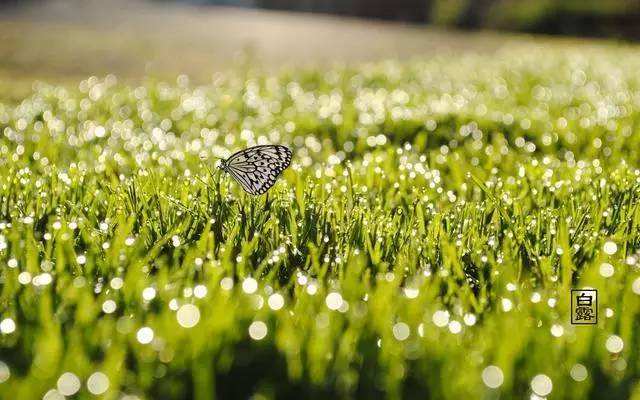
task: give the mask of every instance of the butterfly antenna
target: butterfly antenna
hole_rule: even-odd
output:
[[[209,184],[203,181],[209,188],[213,190],[217,193],[218,198],[219,200],[221,195],[220,186],[220,170],[214,171],[213,172],[209,166],[209,165],[203,163],[203,165],[210,177],[213,182],[213,185],[209,185]]]
[[[208,164],[203,164],[205,168],[211,177],[214,178],[215,175],[219,175],[218,172],[220,171],[215,171],[215,172],[211,170],[211,169]]]

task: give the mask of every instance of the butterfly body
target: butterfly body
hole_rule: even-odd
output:
[[[221,161],[220,168],[231,175],[242,187],[248,193],[254,195],[259,195],[265,193],[275,182],[280,173],[289,166],[292,158],[292,151],[283,145],[260,145],[258,146],[250,147],[237,152],[232,155],[227,159]]]

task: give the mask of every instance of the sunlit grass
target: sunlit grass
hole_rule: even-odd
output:
[[[640,53],[629,48],[543,50],[530,46],[489,57],[479,55],[406,63],[389,62],[355,68],[262,75],[219,75],[211,84],[195,86],[183,75],[174,82],[149,81],[139,87],[124,86],[113,76],[83,80],[76,88],[35,84],[33,93],[19,102],[8,100],[0,108],[0,361],[0,397],[27,399],[64,395],[86,398],[103,395],[115,399],[293,397],[523,398],[533,394],[555,398],[626,398],[639,393],[640,241]],[[214,167],[217,159],[248,145],[281,142],[294,150],[294,162],[267,196],[252,198]],[[598,288],[600,312],[598,326],[570,326],[570,288]]]

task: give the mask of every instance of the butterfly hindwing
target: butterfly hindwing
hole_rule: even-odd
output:
[[[248,148],[235,153],[224,162],[225,170],[242,186],[244,190],[253,195],[257,195],[265,193],[275,182],[279,174],[290,165],[292,154],[291,150],[284,146],[278,145],[262,145]]]

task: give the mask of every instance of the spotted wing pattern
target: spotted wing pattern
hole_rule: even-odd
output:
[[[279,174],[290,165],[292,154],[291,150],[284,146],[280,145],[261,145],[248,148],[235,153],[222,163],[222,168],[232,176],[243,188],[248,193],[254,195],[259,195],[265,193],[275,182]]]

